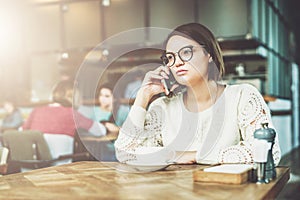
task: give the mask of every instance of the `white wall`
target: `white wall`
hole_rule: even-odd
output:
[[[278,135],[280,147],[282,155],[283,155],[289,152],[293,149],[292,140],[292,116],[290,115],[283,115],[281,116],[272,116],[272,120],[275,128]],[[278,110],[290,110],[291,108],[291,100],[277,99],[274,101],[269,103],[268,105],[270,109],[274,111]]]

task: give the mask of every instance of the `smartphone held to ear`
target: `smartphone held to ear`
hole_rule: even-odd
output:
[[[176,81],[172,73],[173,72],[170,72],[169,77],[169,79],[162,79],[161,81],[163,85],[165,90],[165,94],[168,96],[170,95],[172,86],[176,83]]]

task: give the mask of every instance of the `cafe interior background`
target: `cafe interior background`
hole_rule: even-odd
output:
[[[0,104],[2,104],[6,95],[14,95],[25,119],[34,107],[49,102],[49,98],[53,85],[61,79],[74,78],[83,62],[88,63],[86,69],[92,76],[102,70],[99,63],[108,62],[110,49],[117,48],[125,48],[129,45],[147,45],[149,49],[145,51],[136,51],[122,55],[109,65],[105,70],[103,78],[111,82],[117,81],[126,73],[135,67],[144,63],[155,61],[159,62],[159,52],[151,49],[153,44],[147,40],[152,37],[151,32],[147,33],[147,37],[140,39],[133,44],[131,40],[124,40],[104,48],[99,48],[91,54],[91,50],[105,40],[117,34],[133,29],[147,27],[159,27],[171,29],[181,24],[189,22],[200,22],[209,27],[217,37],[223,51],[226,71],[223,81],[229,83],[237,83],[248,82],[254,85],[264,96],[270,107],[275,126],[278,133],[283,156],[299,146],[299,66],[300,57],[297,53],[299,41],[299,30],[296,25],[300,18],[296,15],[299,2],[295,0],[184,0],[19,0],[1,2],[0,13]],[[4,110],[0,109],[0,117],[4,117]],[[143,65],[143,70],[148,71],[147,66]],[[85,102],[89,102],[89,97],[85,97]]]

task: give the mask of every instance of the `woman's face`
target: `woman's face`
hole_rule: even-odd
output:
[[[171,52],[175,53],[175,61],[174,65],[170,67],[171,70],[175,78],[180,84],[184,85],[191,86],[202,80],[207,80],[208,76],[208,64],[211,59],[210,55],[206,52],[202,46],[195,41],[178,35],[176,35],[171,37],[167,43],[166,48],[166,52]],[[187,46],[192,46],[192,56],[190,60],[186,61],[181,60],[178,55],[178,51],[184,47],[189,47]]]
[[[3,106],[7,113],[12,113],[14,111],[14,107],[12,103],[8,102],[4,102],[4,105]]]
[[[99,99],[100,106],[105,107],[111,107],[113,103],[113,95],[111,90],[107,88],[103,88],[100,90]]]

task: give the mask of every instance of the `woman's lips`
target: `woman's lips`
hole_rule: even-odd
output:
[[[181,76],[181,75],[185,75],[186,74],[188,70],[178,70],[177,72],[176,70],[176,75]]]

